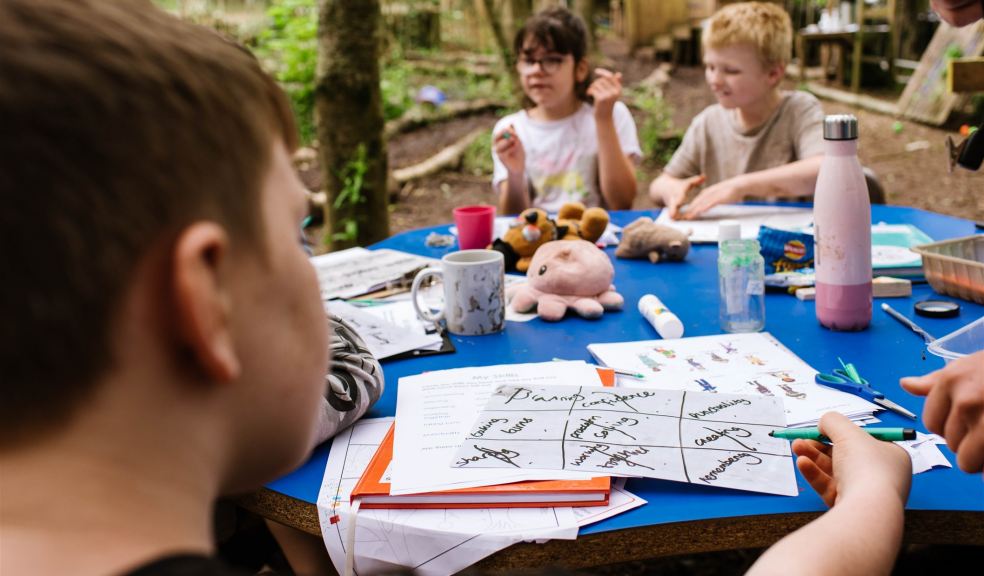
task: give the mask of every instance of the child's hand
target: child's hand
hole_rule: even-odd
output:
[[[664,206],[667,210],[671,218],[676,219],[679,217],[679,208],[686,199],[688,193],[693,189],[702,185],[706,178],[703,174],[683,179],[661,177],[654,180],[650,185],[650,195],[653,199],[661,201]]]
[[[697,218],[715,205],[741,202],[744,197],[743,193],[736,178],[732,178],[713,185],[704,190],[690,203],[682,217],[683,219],[692,220]]]
[[[911,463],[906,452],[892,443],[874,439],[840,413],[830,411],[820,419],[819,427],[823,434],[831,439],[832,445],[810,440],[795,440],[791,448],[797,456],[796,464],[803,476],[829,507],[848,498],[857,497],[859,501],[866,498],[887,496],[897,497],[903,505],[908,496],[912,474]]]
[[[596,120],[607,120],[612,118],[614,105],[618,100],[622,93],[622,75],[598,67],[595,71],[596,78],[587,89],[587,94],[593,98],[594,102],[594,113]]]
[[[948,447],[957,455],[957,462],[960,469],[970,473],[981,472],[984,467],[984,350],[950,362],[946,367],[924,376],[903,378],[900,382],[903,388],[914,395],[927,396],[923,412],[923,422],[930,431],[941,435],[946,439]]]
[[[495,151],[497,155],[509,172],[513,174],[521,174],[525,169],[525,150],[522,143],[517,134],[513,125],[510,126],[493,136],[493,142]]]

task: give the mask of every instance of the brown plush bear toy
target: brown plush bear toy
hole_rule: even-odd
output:
[[[641,217],[627,226],[623,231],[623,235],[615,253],[616,257],[625,258],[647,258],[653,263],[667,260],[672,261],[680,261],[684,260],[689,250],[690,244],[688,235],[671,227],[657,224],[651,218]]]
[[[550,219],[545,211],[537,208],[531,208],[522,212],[502,237],[494,240],[491,249],[503,252],[505,263],[505,270],[510,271],[526,272],[532,257],[537,248],[547,242],[558,238],[558,232],[556,223]]]
[[[580,202],[565,203],[558,212],[557,222],[558,228],[567,227],[566,233],[562,232],[558,235],[560,239],[582,239],[594,243],[602,236],[609,223],[609,215],[604,209],[597,207],[588,209]]]
[[[558,239],[569,240],[582,239],[594,243],[601,237],[609,222],[609,215],[604,209],[598,208],[585,209],[582,203],[568,203],[561,207],[556,222],[548,217],[546,212],[538,208],[531,208],[522,212],[502,237],[495,240],[490,248],[504,253],[506,271],[526,272],[533,255],[540,246],[549,241]]]

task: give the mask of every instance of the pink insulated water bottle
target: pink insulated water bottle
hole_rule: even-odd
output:
[[[821,325],[834,330],[863,330],[869,325],[872,311],[871,216],[867,186],[857,155],[858,124],[854,115],[828,115],[824,121],[825,154],[817,179],[814,203],[816,291],[816,315]]]

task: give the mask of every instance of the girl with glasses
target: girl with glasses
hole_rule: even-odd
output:
[[[586,57],[587,31],[583,21],[564,7],[551,7],[533,16],[517,34],[514,43],[518,70],[525,97],[525,109],[502,118],[493,130],[494,189],[498,192],[500,212],[510,214],[535,206],[554,213],[566,202],[580,202],[589,207],[599,206],[611,209],[629,209],[636,195],[635,164],[641,156],[635,124],[627,107],[619,99],[622,91],[621,74],[598,68],[592,77]]]

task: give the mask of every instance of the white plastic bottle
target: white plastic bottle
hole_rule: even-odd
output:
[[[829,115],[824,122],[825,155],[819,171],[814,198],[814,227],[816,286],[816,316],[821,325],[834,330],[854,331],[866,329],[872,319],[871,211],[867,186],[857,154],[858,123],[854,115]]]
[[[682,337],[684,332],[684,328],[682,323],[676,315],[669,311],[659,298],[652,294],[646,294],[639,300],[638,307],[640,312],[651,324],[663,339],[674,339]]]

